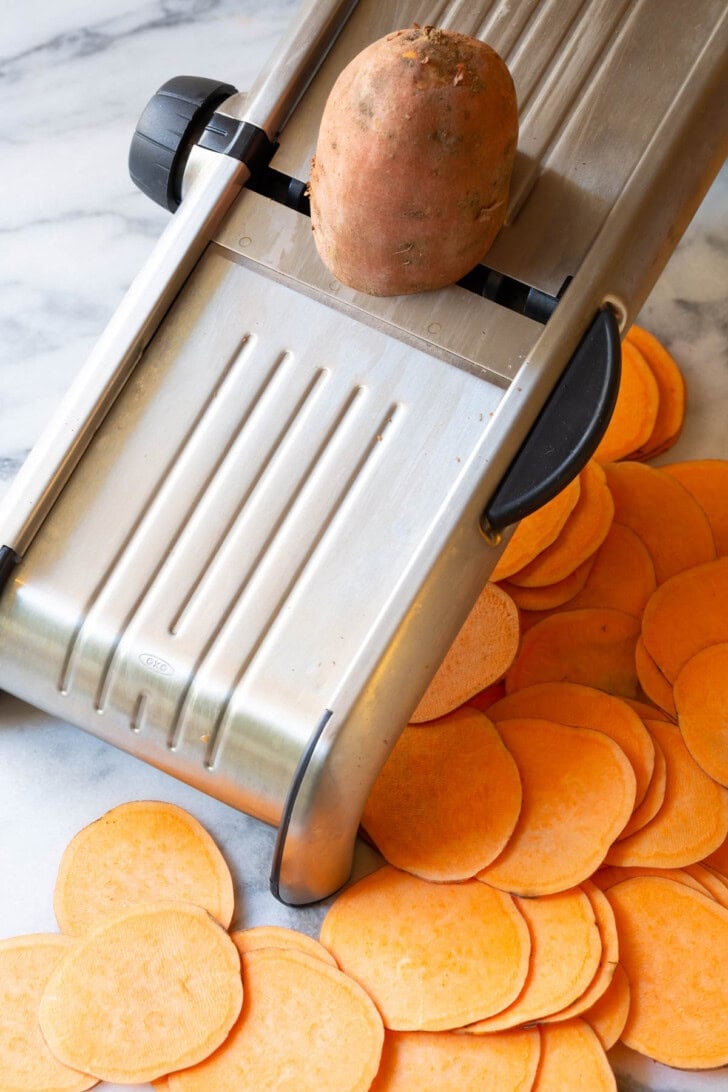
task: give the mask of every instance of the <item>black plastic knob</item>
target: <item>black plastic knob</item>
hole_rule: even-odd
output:
[[[163,84],[149,102],[142,113],[132,139],[129,154],[129,171],[133,181],[141,191],[163,207],[174,212],[181,201],[182,178],[189,150],[201,134],[217,107],[227,98],[236,93],[236,88],[231,85],[202,77],[178,76]]]

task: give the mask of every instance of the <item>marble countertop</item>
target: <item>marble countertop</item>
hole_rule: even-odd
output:
[[[2,151],[0,281],[0,496],[7,488],[166,222],[167,214],[140,195],[129,179],[126,163],[129,137],[148,97],[163,82],[180,71],[212,76],[246,88],[297,9],[297,0],[72,0],[53,5],[44,0],[5,0],[0,35],[0,147]],[[0,699],[0,938],[31,931],[55,931],[51,894],[61,850],[77,830],[116,804],[132,798],[168,799],[190,809],[216,837],[232,867],[238,891],[237,926],[272,922],[316,933],[323,909],[288,910],[270,896],[266,880],[275,836],[270,829],[100,741],[4,694]],[[728,456],[725,408],[728,403],[728,173],[725,169],[713,186],[644,308],[641,321],[660,335],[684,367],[691,405],[684,433],[671,458]],[[622,1051],[623,1089],[647,1088],[686,1092],[728,1088],[727,1071],[699,1076],[676,1074]],[[357,867],[367,869],[367,851],[362,847]]]

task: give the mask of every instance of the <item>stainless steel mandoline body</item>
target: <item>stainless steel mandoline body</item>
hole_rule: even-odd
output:
[[[271,887],[287,903],[306,903],[332,893],[348,876],[361,810],[372,782],[496,562],[508,526],[557,491],[586,461],[609,419],[619,375],[619,332],[633,319],[725,155],[727,11],[724,0],[316,0],[308,5],[249,95],[204,79],[170,81],[150,103],[135,134],[131,167],[142,187],[177,211],[9,493],[0,515],[4,591],[0,607],[0,687],[64,718],[279,828]],[[339,70],[370,41],[414,21],[454,29],[488,40],[508,62],[518,90],[521,132],[507,223],[483,266],[457,286],[417,296],[377,299],[357,294],[334,281],[315,254],[304,190],[323,104]]]

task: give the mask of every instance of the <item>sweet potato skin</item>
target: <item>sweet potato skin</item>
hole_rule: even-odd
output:
[[[518,133],[517,109],[513,83],[505,63],[488,45],[464,35],[431,27],[403,29],[369,45],[342,71],[333,88],[324,111],[309,185],[315,244],[326,266],[346,285],[371,295],[396,295],[422,291],[452,284],[482,260],[503,223]]]

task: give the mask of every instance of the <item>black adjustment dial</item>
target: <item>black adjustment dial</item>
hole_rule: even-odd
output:
[[[131,142],[129,157],[129,170],[132,180],[144,193],[166,209],[174,212],[180,204],[182,179],[188,153],[203,131],[218,106],[227,98],[236,93],[236,88],[231,85],[202,77],[178,76],[162,85],[144,109]]]

